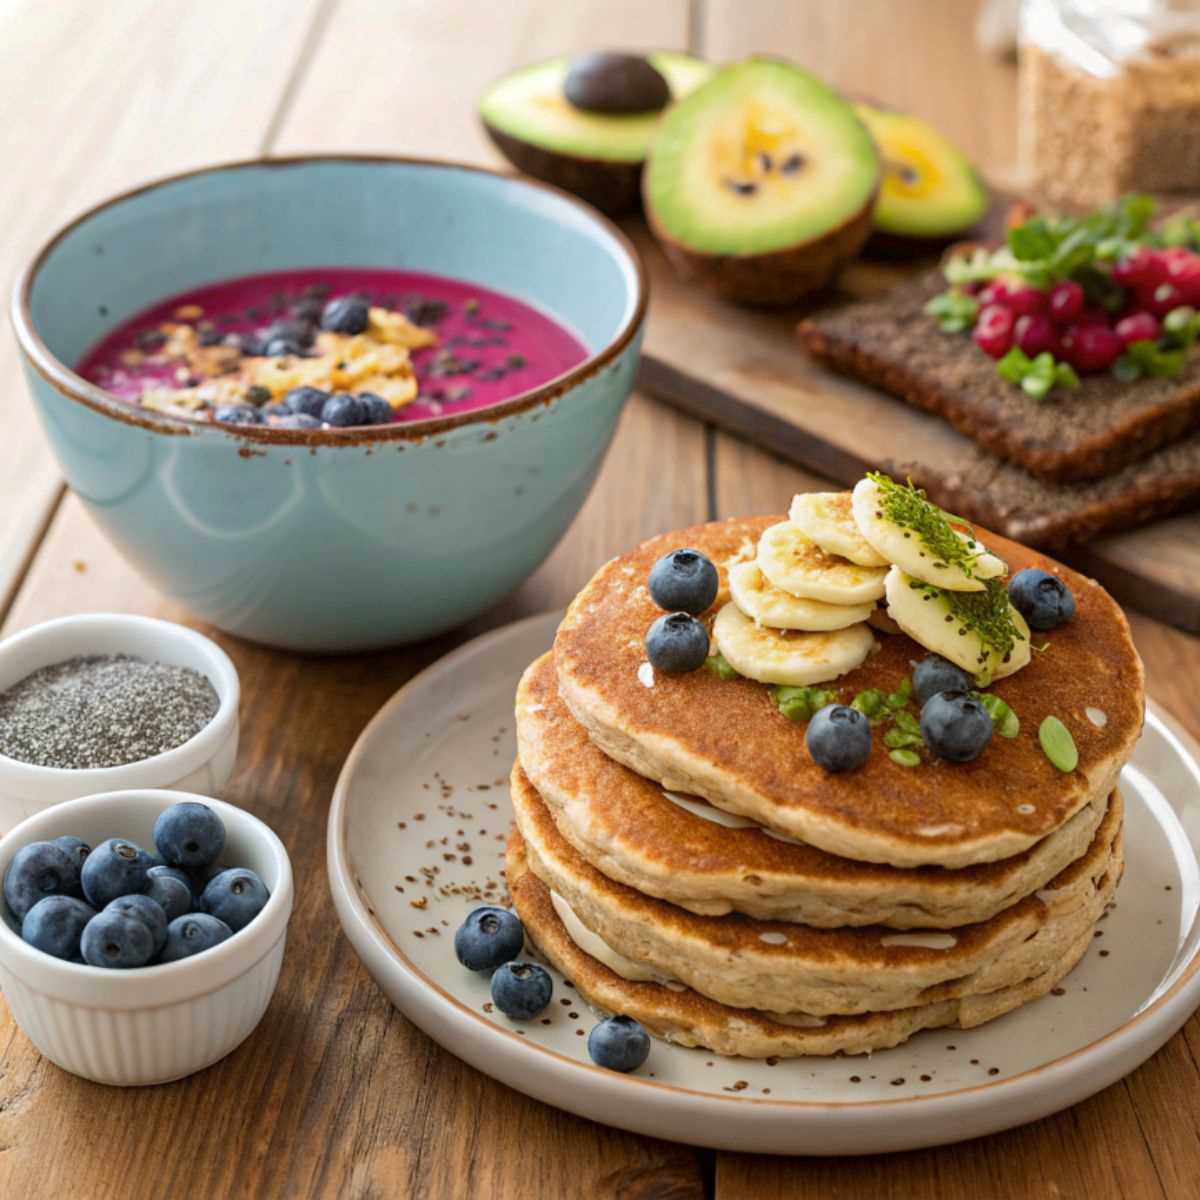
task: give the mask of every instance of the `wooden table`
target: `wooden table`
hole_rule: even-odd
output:
[[[289,846],[297,871],[297,905],[280,988],[258,1033],[220,1065],[176,1085],[124,1092],[83,1083],[41,1060],[0,1006],[0,1196],[690,1197],[1077,1197],[1194,1197],[1200,1178],[1200,1018],[1132,1076],[1069,1112],[1003,1135],[951,1148],[863,1160],[777,1160],[699,1151],[605,1128],[537,1104],[471,1070],[410,1026],[374,987],[339,931],[323,877],[326,805],[343,759],[372,712],[408,677],[473,631],[565,603],[600,560],[660,530],[726,514],[779,510],[793,490],[821,482],[637,395],[632,399],[596,490],[558,550],[514,597],[468,632],[386,656],[306,659],[216,635],[242,672],[244,746],[227,797],[269,820]],[[1012,169],[1014,80],[1010,69],[978,59],[971,38],[974,4],[948,0],[589,0],[565,4],[548,0],[262,0],[105,0],[104,4],[10,0],[0,7],[0,102],[6,145],[0,276],[11,280],[37,238],[68,214],[128,183],[217,159],[313,150],[370,150],[496,161],[472,118],[472,98],[484,82],[523,60],[598,45],[686,47],[723,59],[762,49],[788,53],[840,84],[935,118],[995,174]],[[14,342],[6,330],[0,342],[4,436],[0,441],[0,602],[6,633],[57,615],[94,610],[132,611],[189,620],[131,572],[64,488],[25,400]],[[1153,694],[1196,732],[1200,642],[1147,620],[1134,619]]]

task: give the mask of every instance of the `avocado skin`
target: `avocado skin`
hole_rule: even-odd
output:
[[[657,221],[650,205],[646,204],[647,221],[669,261],[684,278],[698,281],[728,301],[752,306],[779,307],[793,305],[805,296],[828,286],[845,264],[857,256],[871,233],[875,191],[861,210],[816,240],[766,253],[742,255],[708,254],[677,242]]]
[[[511,164],[525,174],[573,193],[610,216],[621,215],[638,209],[641,204],[640,185],[643,163],[605,161],[574,156],[536,146],[482,121],[484,128],[494,145]]]

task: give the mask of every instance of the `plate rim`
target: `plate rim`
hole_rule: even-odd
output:
[[[331,800],[327,824],[327,880],[344,933],[370,975],[370,966],[359,952],[343,903],[357,924],[357,930],[388,955],[407,978],[406,983],[426,992],[434,1002],[449,1006],[455,1023],[466,1017],[482,1038],[495,1037],[510,1055],[534,1053],[560,1070],[588,1072],[584,1079],[615,1095],[626,1095],[630,1084],[651,1094],[741,1110],[751,1108],[774,1115],[876,1116],[890,1112],[911,1113],[913,1104],[925,1108],[973,1106],[996,1096],[1018,1101],[1021,1095],[1062,1079],[1066,1081],[1095,1057],[1120,1058],[1118,1051],[1153,1024],[1154,1048],[1112,1079],[1064,1104],[1036,1115],[1060,1110],[1113,1083],[1155,1053],[1200,1006],[1200,945],[1164,993],[1110,1031],[1079,1048],[1011,1076],[938,1093],[861,1101],[803,1100],[720,1094],[634,1075],[623,1075],[569,1056],[503,1028],[455,997],[414,963],[369,910],[359,894],[349,862],[346,819],[351,781],[373,731],[434,677],[453,670],[460,661],[486,652],[495,643],[518,638],[533,626],[557,624],[563,614],[557,610],[527,616],[474,637],[428,665],[404,684],[383,704],[360,733],[342,767]],[[1160,724],[1200,773],[1200,745],[1168,711],[1147,696],[1146,717]],[[1033,1116],[1010,1121],[996,1130],[1037,1118]],[[409,1012],[404,1013],[424,1030],[424,1025]],[[471,1063],[486,1074],[493,1072]]]

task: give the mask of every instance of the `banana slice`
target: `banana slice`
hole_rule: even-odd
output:
[[[849,492],[799,494],[794,497],[789,512],[789,520],[824,551],[863,566],[887,567],[890,562],[869,544],[860,531],[853,515],[851,496]]]
[[[1006,654],[987,642],[961,618],[963,609],[987,610],[988,598],[974,593],[956,593],[930,587],[894,566],[886,580],[887,612],[907,635],[926,649],[945,658],[971,673],[982,683],[1009,675],[1027,665],[1031,656],[1030,631],[1022,615],[1003,598],[1014,633],[1012,649]]]
[[[713,639],[719,652],[742,675],[763,683],[796,686],[805,686],[833,680],[860,666],[875,646],[875,640],[865,622],[832,632],[805,632],[773,630],[756,624],[731,601],[718,612],[713,625]]]
[[[730,595],[741,611],[755,622],[772,628],[821,632],[841,629],[869,619],[874,609],[874,603],[855,605],[832,605],[819,601],[792,596],[768,582],[755,562],[741,562],[728,569]]]
[[[958,591],[983,591],[985,580],[1005,575],[1007,569],[1006,564],[977,541],[957,531],[952,531],[976,557],[969,576],[960,562],[944,562],[924,541],[917,532],[903,527],[884,517],[879,485],[870,479],[863,479],[855,487],[852,494],[852,511],[859,530],[868,543],[891,563],[897,565],[908,575],[941,588]]]
[[[790,522],[782,522],[768,528],[759,539],[757,563],[766,579],[776,587],[794,596],[836,605],[869,604],[883,596],[885,568],[862,566],[828,554]]]

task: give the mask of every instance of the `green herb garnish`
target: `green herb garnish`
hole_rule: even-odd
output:
[[[906,748],[923,745],[923,739],[920,734],[907,732],[897,726],[894,726],[885,733],[883,738],[885,746],[894,749]]]
[[[1034,399],[1042,400],[1056,388],[1073,389],[1080,385],[1078,375],[1068,363],[1056,361],[1049,352],[1043,352],[1032,359],[1017,346],[1013,346],[996,364],[996,373],[1008,382],[1018,386]]]
[[[919,766],[922,760],[919,754],[910,749],[902,748],[894,748],[889,753],[889,759],[899,765],[910,768]]]
[[[906,676],[894,692],[885,697],[885,704],[892,710],[905,708],[912,696],[912,680]]]
[[[980,554],[955,531],[944,511],[929,501],[925,492],[909,483],[899,484],[881,472],[867,472],[867,476],[879,489],[878,503],[881,516],[916,535],[931,554],[933,566],[958,566],[968,578],[973,578],[973,570]]]
[[[722,680],[732,680],[740,677],[739,673],[732,667],[724,657],[719,652],[708,657],[703,664],[704,668]]]
[[[988,712],[992,720],[994,731],[1005,738],[1013,738],[1018,735],[1020,728],[1020,722],[1018,716],[1007,703],[999,697],[991,693],[981,692],[977,697]]]
[[[938,320],[941,330],[946,333],[960,333],[972,328],[979,313],[980,305],[976,299],[956,287],[952,288],[930,299],[924,307],[924,312]]]
[[[1059,718],[1051,715],[1046,717],[1039,727],[1038,735],[1040,744],[1049,761],[1059,770],[1065,773],[1074,772],[1078,763],[1078,752],[1071,733]]]
[[[851,702],[851,707],[863,713],[873,723],[883,719],[887,714],[887,697],[880,689],[872,688],[858,693]]]
[[[793,687],[778,685],[770,688],[771,699],[781,713],[790,720],[797,722],[810,720],[815,713],[835,700],[835,692],[830,689],[814,687]]]

